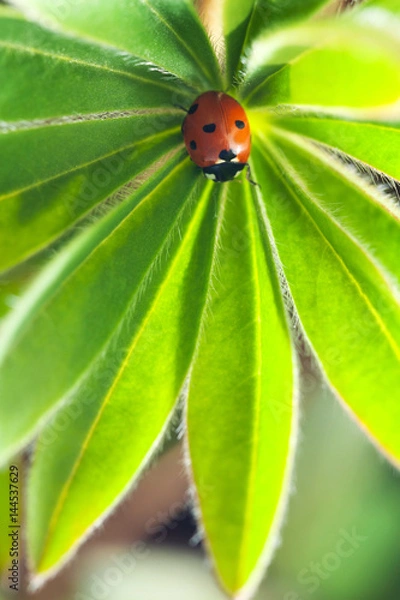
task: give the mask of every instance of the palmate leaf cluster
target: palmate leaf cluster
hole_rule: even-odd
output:
[[[219,580],[231,596],[249,597],[271,558],[289,493],[298,426],[300,373],[297,343],[300,330],[333,390],[388,459],[398,464],[400,457],[400,310],[399,211],[395,180],[400,178],[400,3],[396,0],[372,0],[332,17],[327,0],[220,0],[217,21],[223,46],[218,59],[191,0],[64,0],[19,0],[0,11],[0,266],[3,272],[2,296],[12,305],[4,318],[0,342],[0,458],[4,465],[35,439],[27,492],[27,545],[33,578],[37,584],[60,567],[135,481],[158,447],[177,408],[181,411],[185,450],[199,522]],[[198,94],[211,88],[233,94],[246,108],[254,135],[250,165],[258,187],[244,180],[220,184],[207,181],[185,153],[180,129],[183,115],[177,104],[188,106]]]

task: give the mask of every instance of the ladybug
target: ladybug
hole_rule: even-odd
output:
[[[204,175],[215,182],[224,182],[234,179],[247,166],[247,176],[250,182],[254,184],[250,177],[250,168],[248,163],[251,147],[251,136],[249,123],[243,107],[232,97],[222,92],[208,91],[197,97],[191,105],[183,122],[182,129],[185,145],[190,157],[196,165],[202,168]]]

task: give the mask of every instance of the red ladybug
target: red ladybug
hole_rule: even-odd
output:
[[[231,180],[247,166],[248,170],[248,177],[250,181],[248,159],[251,147],[251,138],[249,122],[242,106],[232,97],[222,92],[208,91],[196,98],[188,111],[182,125],[182,131],[186,147],[191,159],[202,169],[205,176],[213,181],[222,182]]]

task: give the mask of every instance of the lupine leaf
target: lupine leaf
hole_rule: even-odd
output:
[[[20,121],[84,115],[91,115],[148,109],[173,109],[174,104],[186,96],[188,104],[194,92],[182,85],[178,94],[174,80],[156,71],[150,73],[148,67],[121,55],[115,51],[46,30],[32,23],[0,13],[0,66],[3,80],[8,83],[0,88],[0,121]]]
[[[327,145],[332,149],[336,149],[395,179],[400,179],[400,158],[396,150],[399,146],[400,140],[400,123],[372,122],[346,119],[323,114],[324,113],[310,114],[298,112],[296,117],[289,113],[274,120],[276,124],[289,130]]]
[[[153,116],[138,116],[46,126],[0,134],[0,174],[2,185],[0,200],[0,226],[3,232],[0,241],[0,269],[9,268],[47,245],[100,202],[119,190],[121,186],[145,169],[162,155],[181,143],[180,133],[171,129],[158,135],[157,130],[165,126],[168,114],[158,120]],[[10,158],[15,165],[22,160],[23,167],[19,170],[7,169]]]
[[[348,37],[339,41],[326,42],[323,46],[295,54],[295,58],[255,87],[249,83],[247,101],[251,106],[260,106],[284,104],[333,107],[362,108],[395,103],[400,95],[400,73],[399,60],[400,52],[391,52],[381,43],[369,34],[361,32],[359,36],[354,35],[354,39]],[[253,76],[260,80],[256,70]]]
[[[278,280],[270,247],[266,235],[259,232],[264,228],[262,215],[257,213],[249,187],[232,186],[221,191],[211,277],[202,325],[202,332],[190,380],[187,422],[187,442],[206,542],[214,561],[217,573],[225,588],[233,595],[243,588],[256,568],[262,572],[261,555],[269,556],[285,499],[287,477],[291,462],[290,441],[294,435],[296,410],[293,406],[293,382],[291,348]]]
[[[354,412],[357,418],[393,460],[399,461],[400,447],[397,429],[399,413],[400,347],[400,308],[390,281],[386,279],[368,249],[368,242],[347,227],[345,219],[336,221],[333,205],[337,198],[336,189],[321,184],[324,171],[330,172],[317,157],[310,154],[307,158],[308,172],[322,172],[310,186],[304,173],[304,160],[294,144],[280,136],[271,142],[262,137],[264,149],[255,151],[255,171],[268,199],[267,210],[287,281],[303,327],[333,387]],[[327,212],[324,206],[332,205],[332,213]],[[338,177],[337,185],[346,188]],[[354,191],[349,184],[348,195]],[[396,244],[393,237],[388,243]],[[332,193],[330,201],[325,200]]]
[[[140,288],[131,287],[128,310],[121,314],[117,329],[103,350],[87,368],[86,380],[74,397],[73,403],[64,407],[49,424],[40,437],[30,480],[29,501],[30,518],[29,532],[31,560],[40,576],[57,565],[67,552],[92,530],[93,526],[114,503],[143,466],[143,462],[155,446],[184,384],[196,341],[210,260],[208,250],[213,233],[215,208],[210,184],[195,185],[194,189],[200,198],[194,207],[192,168],[177,169],[136,209],[106,241],[106,246],[114,247],[113,251],[126,255],[131,266],[126,272],[125,279],[140,279]],[[154,232],[154,225],[143,217],[151,211],[158,212],[167,210],[170,214],[162,231]],[[147,252],[147,263],[142,255],[144,232],[154,237],[153,252]],[[84,514],[76,518],[82,496],[90,495],[91,501]],[[122,262],[108,250],[108,261],[103,269],[110,274],[110,263]],[[89,259],[90,267],[104,259],[102,251],[97,251]],[[98,317],[107,320],[106,306],[99,302]],[[135,263],[145,263],[147,274],[136,272]],[[186,183],[186,197],[178,197],[177,188]],[[78,270],[68,286],[77,286],[80,275]],[[67,357],[65,350],[59,358]]]
[[[178,94],[175,87],[158,73],[150,74],[146,67],[131,64],[110,50],[52,33],[7,13],[1,18],[0,37],[0,58],[5,79],[8,83],[0,89],[0,222],[3,233],[0,244],[0,269],[9,268],[50,243],[97,204],[119,190],[121,186],[145,169],[160,156],[181,142],[181,135],[171,135],[174,128],[178,129],[182,116],[174,105],[177,99],[184,100],[185,88]],[[19,169],[9,169],[9,163],[21,165]],[[42,73],[51,73],[51,78],[43,79]]]
[[[379,9],[379,15],[368,9],[368,2],[340,16],[300,23],[278,30],[271,35],[265,33],[256,40],[248,54],[241,92],[241,97],[254,106],[276,105],[286,103],[340,108],[348,112],[355,107],[361,108],[397,102],[399,90],[399,76],[400,39],[393,15],[389,12]]]
[[[164,193],[150,193],[165,173],[165,168],[151,177],[145,186],[74,240],[52,261],[22,298],[3,325],[0,349],[0,441],[1,445],[0,454],[3,460],[35,432],[48,411],[73,391],[78,382],[84,379],[90,366],[121,325],[121,321],[139,289],[165,237],[175,222],[182,206],[182,199],[176,191],[180,184],[188,183],[188,193],[196,180],[191,169],[184,170],[181,181],[169,162],[167,172],[171,171]],[[136,225],[127,227],[126,223],[127,215]],[[16,411],[8,416],[10,402]],[[138,203],[137,209],[130,213]]]
[[[378,261],[397,285],[400,286],[400,264],[398,258],[398,246],[395,242],[400,237],[400,210],[398,202],[383,195],[379,195],[376,189],[365,192],[361,176],[344,169],[343,164],[324,153],[305,139],[295,136],[298,145],[303,148],[307,157],[303,169],[311,155],[318,156],[320,163],[320,170],[314,171],[312,179],[308,178],[310,188],[315,185],[315,193],[319,194],[321,189],[325,184],[331,190],[331,194],[325,196],[324,209],[331,211],[350,230],[352,234],[361,238]],[[333,150],[341,150],[390,176],[395,177],[400,175],[400,164],[396,151],[400,132],[397,128],[375,124],[351,122],[321,118],[321,122],[325,122],[325,128],[319,129],[319,119],[293,119],[277,120],[280,127],[284,126],[326,143]],[[382,148],[380,152],[376,154],[376,148]]]
[[[255,38],[262,32],[270,32],[278,28],[303,19],[311,15],[330,2],[330,0],[285,0],[281,1],[271,0],[223,0],[222,7],[223,17],[222,21],[226,50],[226,65],[228,81],[233,81],[241,61],[248,51]]]
[[[213,87],[218,88],[221,84],[217,61],[209,41],[190,0],[175,0],[169,3],[162,0],[115,0],[111,3],[107,0],[89,0],[83,3],[79,0],[70,0],[56,4],[51,0],[15,0],[14,4],[42,22],[57,26],[78,36],[117,49],[128,62],[132,56],[168,72],[191,85],[201,88]],[[195,47],[192,39],[196,40]]]

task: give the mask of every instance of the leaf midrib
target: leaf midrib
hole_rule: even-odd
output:
[[[227,188],[226,186],[220,190],[220,195],[219,202],[217,206],[216,223],[214,234],[213,245],[209,264],[208,279],[205,289],[205,294],[203,308],[199,323],[199,327],[198,334],[193,353],[191,362],[188,369],[189,379],[188,392],[186,404],[186,409],[184,414],[185,426],[186,445],[188,450],[189,458],[191,453],[191,443],[189,433],[190,429],[189,424],[189,405],[191,401],[190,387],[191,385],[191,375],[199,353],[202,340],[205,335],[205,324],[208,317],[211,313],[211,299],[210,290],[213,290],[213,280],[218,277],[219,262],[218,261],[218,252],[221,244],[220,239],[223,226],[223,218],[227,197]],[[189,460],[187,467],[194,483],[194,488],[196,493],[201,518],[202,514],[203,499],[199,492],[199,488],[196,484],[196,475],[192,464]],[[215,557],[212,544],[206,535],[205,540],[210,556],[213,557],[213,562],[218,572],[218,563]],[[206,534],[208,533],[205,527],[204,527]]]
[[[35,130],[42,130],[51,127],[63,127],[85,123],[100,121],[116,121],[126,119],[141,117],[141,116],[176,115],[180,114],[177,109],[171,108],[172,109],[152,108],[127,108],[90,113],[65,114],[47,117],[36,117],[28,119],[16,120],[0,121],[0,137]]]
[[[252,208],[252,199],[248,184],[245,189],[244,196],[249,227],[252,266],[254,286],[253,303],[254,316],[253,320],[255,336],[254,336],[256,368],[254,372],[255,382],[255,387],[253,399],[253,413],[250,464],[246,488],[246,496],[244,507],[243,525],[236,585],[238,590],[248,578],[246,571],[246,557],[250,556],[249,549],[251,539],[253,516],[253,509],[255,498],[256,481],[260,439],[261,408],[262,396],[261,376],[263,364],[262,349],[262,334],[261,303],[261,289],[259,267],[257,257],[257,243],[256,234],[257,222]]]

